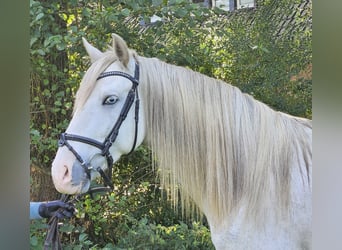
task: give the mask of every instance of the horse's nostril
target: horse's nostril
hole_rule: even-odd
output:
[[[65,170],[65,172],[63,178],[63,179],[67,177],[69,174],[69,170],[67,166],[64,166]]]

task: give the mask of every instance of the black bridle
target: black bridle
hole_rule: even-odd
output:
[[[91,179],[90,172],[94,169],[89,162],[84,161],[77,151],[70,145],[69,141],[75,141],[83,143],[99,148],[101,151],[101,155],[106,158],[108,166],[108,174],[107,176],[100,166],[96,167],[95,170],[99,172],[104,181],[106,185],[113,189],[112,176],[113,157],[111,155],[109,151],[110,148],[115,141],[118,135],[121,126],[133,104],[135,99],[135,134],[133,143],[131,151],[128,154],[132,153],[136,146],[138,130],[139,112],[139,102],[140,102],[138,93],[139,77],[139,66],[136,62],[135,67],[135,72],[134,77],[124,72],[118,71],[114,71],[104,72],[100,74],[97,80],[107,77],[112,76],[120,76],[128,79],[132,82],[132,86],[127,96],[118,118],[112,129],[106,138],[105,138],[104,142],[100,142],[91,138],[86,137],[74,134],[62,133],[58,142],[59,147],[65,146],[73,153],[76,158],[81,164],[85,171],[89,180]]]

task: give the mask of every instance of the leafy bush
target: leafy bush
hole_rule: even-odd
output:
[[[176,217],[172,208],[169,215],[164,210],[163,215],[170,218],[165,218],[160,222],[152,210],[148,213],[137,215],[138,206],[136,211],[132,210],[130,198],[135,199],[134,195],[126,197],[124,196],[116,196],[114,192],[107,195],[97,195],[92,198],[88,197],[78,204],[78,212],[77,217],[63,223],[59,229],[60,236],[62,240],[63,249],[214,249],[210,239],[210,233],[208,228],[199,222],[194,222],[187,224],[181,221],[176,222],[171,220]],[[31,225],[30,244],[32,249],[40,249],[44,242],[46,235],[47,226],[45,220],[41,221],[32,221]],[[158,208],[162,208],[161,203]]]

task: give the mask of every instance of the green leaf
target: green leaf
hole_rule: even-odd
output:
[[[159,6],[163,3],[163,0],[152,0],[152,6],[158,7]]]
[[[36,51],[39,55],[44,56],[46,55],[45,51],[43,49],[39,49]]]
[[[72,232],[75,227],[74,225],[70,224],[64,224],[60,227],[60,231],[63,232],[69,233]]]
[[[122,10],[121,13],[125,16],[129,16],[130,12],[130,10],[126,8]]]
[[[36,37],[31,37],[30,42],[30,47],[32,47],[32,45],[39,39]]]
[[[172,5],[176,4],[177,1],[175,0],[169,0],[168,3],[168,5]]]
[[[56,46],[57,50],[61,51],[65,50],[66,46],[64,43],[58,43]]]
[[[188,13],[188,11],[187,10],[183,8],[180,8],[175,10],[175,14],[176,16],[181,18],[187,15]]]
[[[38,244],[38,240],[36,236],[32,236],[31,238],[30,236],[30,245],[33,246],[37,246]]]
[[[88,239],[88,235],[85,233],[81,233],[79,236],[79,241],[82,242],[83,242]]]
[[[44,13],[40,13],[36,16],[35,21],[37,21],[44,17]]]
[[[62,106],[62,104],[60,100],[57,100],[53,103],[57,106]]]

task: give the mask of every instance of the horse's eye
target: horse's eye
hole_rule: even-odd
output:
[[[114,95],[110,95],[112,96],[108,96],[104,99],[103,104],[106,105],[112,105],[116,103],[118,101],[118,97]]]

